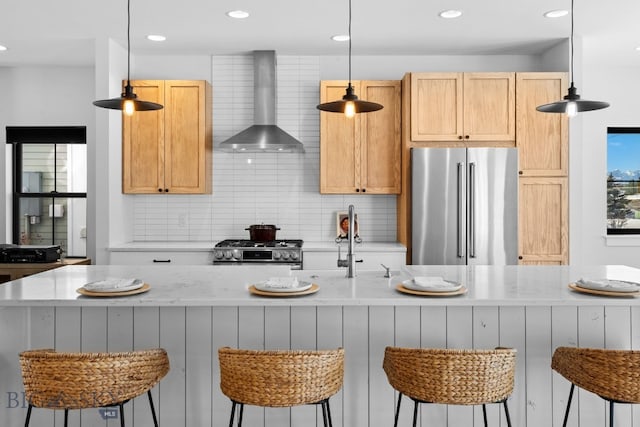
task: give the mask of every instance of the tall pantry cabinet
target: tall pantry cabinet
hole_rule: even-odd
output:
[[[123,116],[123,193],[136,194],[202,194],[211,193],[212,180],[211,176],[212,164],[212,117],[211,113],[212,93],[211,84],[202,80],[136,80],[131,83],[138,98],[162,104],[164,108],[160,110],[135,113],[131,116]]]
[[[518,73],[516,78],[517,96],[516,112],[517,116],[516,133],[520,158],[519,195],[519,264],[568,264],[568,136],[568,117],[564,114],[539,113],[535,107],[562,99],[567,90],[567,78],[565,73],[541,73]]]
[[[568,122],[565,115],[536,112],[536,107],[562,98],[567,89],[566,73],[534,73],[408,73],[403,80],[402,164],[410,166],[410,151],[412,147],[517,147],[519,151],[519,169],[518,246],[519,264],[568,264]],[[402,169],[402,191],[397,200],[398,228],[398,240],[407,246],[407,262],[411,263],[411,172],[409,166]]]

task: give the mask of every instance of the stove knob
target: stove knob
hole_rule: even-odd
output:
[[[242,254],[240,250],[236,249],[234,251],[233,249],[232,256],[233,258],[239,260],[242,258]]]
[[[296,252],[291,252],[290,256],[292,260],[297,260],[298,258],[298,253]]]
[[[273,254],[273,259],[276,260],[280,259],[281,255],[282,254],[278,251],[274,251]]]
[[[289,253],[289,252],[284,251],[286,252],[282,252],[281,256],[283,260],[289,259],[290,254]]]
[[[224,256],[225,259],[231,259],[232,257],[232,252],[230,251],[225,251]]]
[[[217,259],[222,259],[224,257],[224,253],[221,251],[214,251],[214,257]]]

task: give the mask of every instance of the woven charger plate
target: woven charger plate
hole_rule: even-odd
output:
[[[569,288],[578,292],[589,294],[602,296],[623,297],[634,297],[640,295],[640,291],[630,292],[621,292],[611,291],[599,290],[584,288],[579,286],[575,283],[570,283],[568,286]]]
[[[79,294],[87,296],[102,297],[106,297],[125,296],[138,294],[146,292],[150,289],[150,284],[144,283],[142,287],[133,290],[118,292],[101,292],[91,291],[87,290],[82,287],[76,290]]]
[[[461,295],[467,293],[467,289],[464,285],[455,291],[445,292],[422,291],[410,289],[405,287],[401,284],[396,285],[396,289],[400,292],[413,295],[424,296],[433,296],[437,297],[452,296]]]
[[[299,296],[311,294],[315,293],[319,290],[319,286],[317,284],[313,284],[310,288],[306,290],[297,292],[275,292],[263,291],[256,288],[254,284],[249,287],[249,292],[255,295],[273,297],[282,297]]]

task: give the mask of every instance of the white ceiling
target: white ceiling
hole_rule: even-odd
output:
[[[236,54],[265,49],[292,55],[347,55],[348,44],[331,41],[329,36],[348,33],[348,0],[131,0],[131,48],[133,54]],[[536,54],[554,45],[570,35],[570,16],[554,19],[543,18],[543,12],[555,9],[571,9],[571,0],[352,0],[352,39],[353,55],[443,55]],[[126,0],[5,0],[0,7],[0,44],[10,49],[0,53],[0,66],[47,64],[52,65],[92,65],[94,61],[94,39],[111,37],[126,46]],[[634,49],[640,45],[640,0],[575,0],[575,34],[584,40],[600,62],[640,66],[640,53]],[[446,20],[437,16],[444,9],[458,9],[464,12],[462,18]],[[235,9],[248,10],[252,15],[244,20],[233,20],[224,13]],[[145,36],[150,33],[167,35],[167,41],[160,43],[148,41]]]

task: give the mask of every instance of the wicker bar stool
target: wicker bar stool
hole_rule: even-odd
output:
[[[571,386],[563,423],[566,426],[574,390],[576,386],[598,395],[609,403],[609,425],[613,427],[614,417],[614,403],[640,403],[640,351],[566,347],[557,347],[553,354],[551,368],[571,382]]]
[[[220,369],[220,389],[232,402],[229,426],[232,427],[236,408],[239,404],[238,427],[242,425],[244,404],[267,407],[288,407],[309,404],[318,404],[322,407],[324,427],[331,427],[332,423],[329,402],[329,398],[342,388],[344,373],[344,350],[340,348],[332,350],[304,351],[300,350],[247,350],[224,347],[218,350]]]
[[[412,348],[386,347],[383,366],[390,384],[399,394],[393,427],[397,426],[402,396],[406,395],[414,401],[413,426],[416,427],[418,403],[431,403],[465,405],[482,405],[485,427],[487,426],[486,403],[503,403],[508,427],[511,427],[511,422],[507,404],[507,400],[513,391],[515,370],[516,350],[504,348],[491,350],[428,349]]]
[[[72,409],[95,408],[113,406],[119,406],[121,427],[124,427],[123,404],[133,398],[147,392],[155,427],[158,424],[150,389],[164,377],[169,370],[169,360],[165,349],[156,349],[127,352],[95,353],[71,353],[59,352],[49,349],[23,351],[19,356],[23,381],[28,406],[25,427],[29,425],[32,408],[64,409],[64,426],[68,426],[68,411]]]

